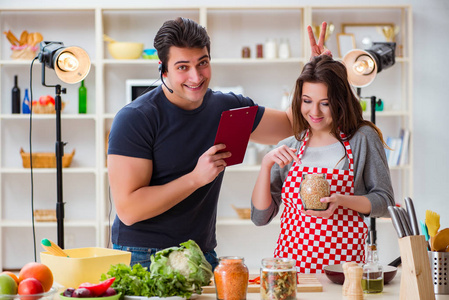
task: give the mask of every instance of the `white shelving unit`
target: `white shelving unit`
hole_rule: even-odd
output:
[[[109,246],[109,228],[115,215],[108,188],[105,148],[105,138],[116,112],[125,104],[125,79],[158,78],[157,60],[113,60],[107,52],[103,33],[119,41],[142,41],[146,48],[152,48],[153,37],[164,21],[181,16],[193,19],[206,27],[212,41],[211,49],[213,75],[210,87],[243,87],[244,93],[261,105],[279,108],[283,90],[292,91],[298,75],[310,56],[306,26],[311,23],[332,22],[336,29],[327,42],[327,47],[338,54],[335,38],[343,23],[392,23],[400,25],[399,39],[404,56],[398,57],[395,66],[379,74],[375,82],[362,92],[362,96],[375,95],[385,101],[386,110],[377,114],[378,125],[386,135],[397,135],[401,127],[412,129],[412,33],[411,6],[367,6],[341,7],[337,6],[221,7],[156,7],[145,6],[137,8],[110,8],[106,7],[63,9],[39,8],[13,9],[0,9],[0,31],[10,30],[18,37],[23,30],[42,33],[46,41],[61,41],[67,46],[75,45],[84,48],[92,60],[91,70],[85,81],[88,92],[88,113],[82,116],[77,113],[78,85],[62,84],[68,91],[62,98],[66,105],[62,115],[62,140],[67,143],[65,152],[76,151],[71,167],[63,169],[65,213],[65,247]],[[23,169],[19,149],[29,150],[29,115],[11,115],[11,93],[14,75],[18,75],[22,98],[29,85],[31,61],[10,60],[10,44],[3,35],[0,41],[0,232],[0,269],[17,269],[32,259],[31,194],[30,169]],[[218,253],[226,256],[231,249],[248,258],[246,251],[253,251],[243,243],[241,248],[235,232],[245,232],[261,239],[254,247],[265,246],[254,255],[254,261],[246,261],[249,266],[258,267],[260,255],[270,255],[277,238],[279,221],[265,228],[257,228],[248,220],[238,220],[230,204],[242,207],[249,205],[251,191],[259,166],[241,166],[230,167],[226,173],[220,198],[217,226],[217,235],[219,240]],[[54,209],[56,205],[56,171],[52,169],[34,169],[34,209]],[[55,116],[33,114],[33,152],[47,152],[54,151],[55,137]],[[264,44],[267,38],[288,38],[291,49],[291,59],[255,59],[256,44]],[[398,203],[405,196],[412,195],[412,182],[413,164],[391,169]],[[41,64],[36,60],[32,72],[34,101],[42,95],[54,95],[54,89],[41,86]],[[37,252],[41,251],[40,240],[45,237],[56,241],[56,222],[36,223]],[[51,70],[46,69],[46,84],[61,84]],[[251,59],[241,59],[241,50],[245,45],[251,48]],[[266,247],[268,238],[271,244]]]

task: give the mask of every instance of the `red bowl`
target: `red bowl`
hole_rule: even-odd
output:
[[[345,279],[342,266],[343,265],[339,264],[337,265],[331,265],[324,267],[324,272],[329,279],[333,282],[337,284],[343,284]],[[390,282],[395,276],[397,272],[397,268],[392,266],[383,266],[384,274],[384,284],[386,284]]]

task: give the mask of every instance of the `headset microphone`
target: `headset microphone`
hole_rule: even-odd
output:
[[[160,78],[162,83],[167,89],[170,93],[173,93],[173,90],[168,87],[165,83],[163,79],[163,76],[162,76],[165,70],[165,69],[162,63],[159,66]]]

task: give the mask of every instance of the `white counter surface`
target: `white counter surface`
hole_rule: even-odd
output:
[[[297,294],[297,300],[305,300],[309,299],[314,300],[325,300],[348,299],[342,295],[342,285],[334,284],[327,278],[325,274],[316,274],[317,278],[323,286],[323,292],[303,292]],[[388,284],[384,286],[384,291],[380,294],[365,294],[363,299],[399,299],[401,276],[400,267],[397,274],[393,280]],[[211,299],[216,299],[216,294],[201,294],[196,300]],[[247,300],[259,300],[260,298],[259,293],[247,293]],[[436,295],[436,300],[449,300],[449,295]]]

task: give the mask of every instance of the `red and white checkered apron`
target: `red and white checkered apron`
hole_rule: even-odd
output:
[[[363,220],[356,211],[339,206],[334,212],[333,216],[328,219],[306,215],[299,211],[303,208],[299,193],[299,189],[303,174],[320,173],[326,174],[326,178],[330,185],[330,194],[339,193],[347,195],[354,195],[354,165],[352,152],[348,140],[344,144],[349,160],[349,170],[308,167],[304,167],[294,162],[283,185],[282,192],[282,199],[285,206],[281,218],[281,230],[274,255],[278,257],[283,257],[295,259],[298,272],[305,273],[321,273],[324,266],[349,262],[364,262],[364,246],[367,235],[368,229]],[[300,161],[304,152],[308,138],[308,131],[298,155]],[[340,137],[345,138],[342,132]]]

